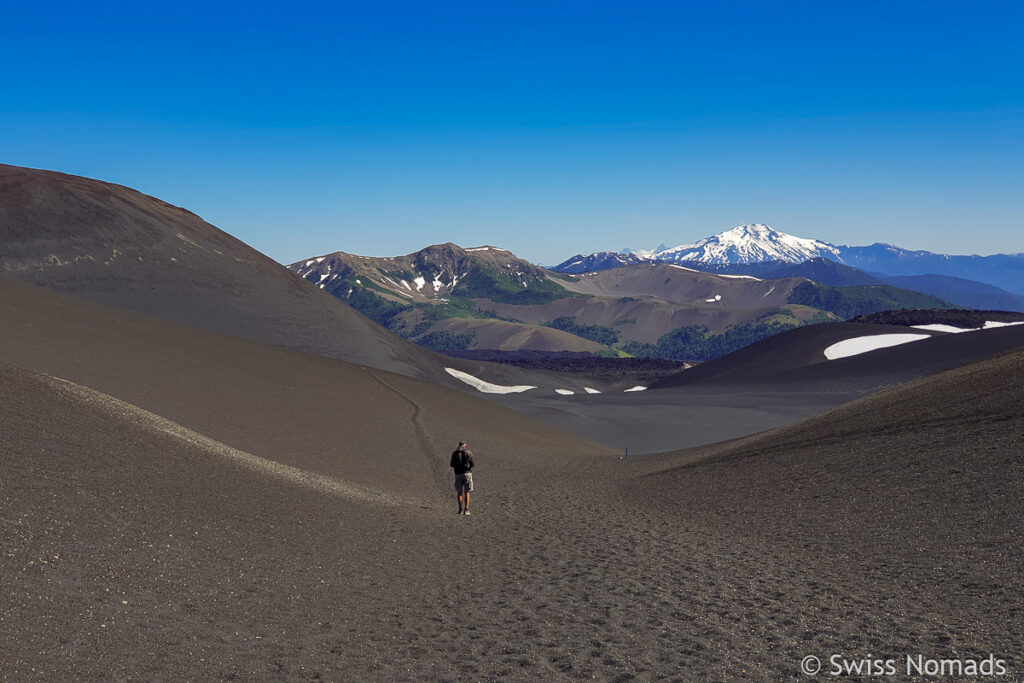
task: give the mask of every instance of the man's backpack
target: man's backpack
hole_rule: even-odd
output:
[[[457,450],[452,454],[451,463],[451,467],[464,472],[468,469],[469,457],[465,450]]]

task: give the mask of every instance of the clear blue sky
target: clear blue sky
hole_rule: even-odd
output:
[[[402,255],[432,243],[497,244],[539,264],[552,265],[578,252],[689,242],[742,223],[763,222],[795,235],[848,244],[888,243],[949,253],[1023,252],[1024,236],[1024,2],[971,2],[473,2],[4,3],[0,33],[0,161],[85,175],[128,185],[186,207],[283,263],[339,249],[366,255]]]

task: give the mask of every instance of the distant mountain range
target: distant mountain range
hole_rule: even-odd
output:
[[[1024,254],[1000,254],[989,256],[961,256],[909,250],[883,243],[858,247],[835,245],[817,240],[801,238],[783,233],[761,223],[736,227],[698,242],[648,251],[626,249],[622,253],[600,252],[588,255],[578,254],[551,269],[556,272],[580,274],[645,261],[662,261],[710,271],[726,266],[744,266],[742,272],[762,276],[785,265],[825,259],[862,271],[867,278],[874,277],[886,282],[888,277],[935,276],[958,279],[965,282],[926,280],[906,282],[900,286],[928,287],[930,293],[944,292],[955,300],[982,295],[981,302],[997,302],[1002,300],[1020,310],[1021,303],[1013,295],[1024,295]],[[977,284],[990,285],[993,289],[978,288]]]
[[[556,273],[528,263],[508,251],[490,245],[464,249],[452,243],[432,246],[406,256],[374,258],[339,252],[309,258],[289,265],[291,270],[393,332],[434,350],[451,353],[486,349],[504,351],[567,351],[698,360],[720,356],[755,340],[797,326],[896,308],[951,308],[946,300],[871,280],[870,286],[828,286],[800,274],[766,277],[732,273],[708,273],[698,269],[625,255],[610,256],[619,265],[584,275]],[[792,264],[773,261],[772,269]]]

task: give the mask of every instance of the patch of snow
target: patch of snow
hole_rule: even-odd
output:
[[[399,283],[394,280],[390,277],[385,275],[382,280],[382,284],[387,284],[389,283],[394,291],[399,294],[405,294],[401,290]],[[411,291],[411,289],[407,283],[406,284],[403,279],[402,283],[405,287]],[[388,281],[385,283],[384,280]]]
[[[824,350],[824,354],[827,359],[831,360],[853,356],[876,350],[929,338],[931,335],[915,334],[883,334],[881,335],[870,335],[848,339],[833,344]]]
[[[638,385],[629,389],[624,390],[624,394],[626,392],[635,392],[647,390],[647,387]]]
[[[963,328],[942,324],[927,324],[925,325],[913,325],[912,327],[916,329],[928,330],[941,332],[956,333],[975,331],[975,328]]]
[[[602,393],[602,392],[596,389],[589,387],[584,387],[584,391],[589,394],[598,394]]]
[[[325,260],[326,257],[318,257],[316,260],[317,263],[320,263]]]
[[[767,296],[773,292],[776,287],[774,286],[773,285],[769,291],[764,294],[762,298],[766,297]]]
[[[360,279],[357,278],[355,281],[356,283],[361,285],[362,284]]]
[[[574,395],[575,393],[574,391],[566,389],[554,389],[556,390],[554,391],[560,395]]]
[[[723,296],[715,294],[713,298],[705,299],[705,302],[709,303],[713,303],[719,301],[721,301],[722,297]]]
[[[434,278],[432,283],[435,291],[440,291],[443,286],[444,286],[440,279],[440,275],[443,274],[443,270],[442,273],[434,274]]]
[[[304,263],[304,267],[310,267],[315,261],[314,259],[310,259]]]
[[[420,276],[414,279],[414,283],[416,284],[417,291],[421,291],[425,285],[426,281],[424,277]]]
[[[444,369],[452,376],[472,386],[482,393],[503,394],[518,393],[537,388],[536,386],[526,385],[503,386],[487,382],[467,373],[451,368],[445,367]]]
[[[317,283],[322,283],[329,277],[329,273],[322,273],[320,279]]]
[[[468,248],[464,250],[467,252],[486,251],[490,250],[490,247],[486,246],[482,247],[472,248]]]
[[[714,274],[719,277],[733,279],[748,279],[756,281],[762,281],[762,280],[753,276],[746,275],[728,274]]]
[[[701,272],[694,269],[688,268],[674,264],[670,264],[669,263],[670,267],[690,272]]]
[[[959,333],[983,330],[1024,324],[1024,321],[1010,322],[986,321],[981,328],[961,328],[949,325],[939,324],[913,325],[913,328],[918,329],[945,332],[950,333]]]

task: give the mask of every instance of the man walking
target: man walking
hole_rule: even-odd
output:
[[[458,447],[452,454],[450,464],[455,473],[455,485],[458,501],[458,514],[470,515],[469,507],[470,499],[470,493],[473,489],[472,469],[474,465],[472,454],[468,449],[466,443],[460,441]]]

